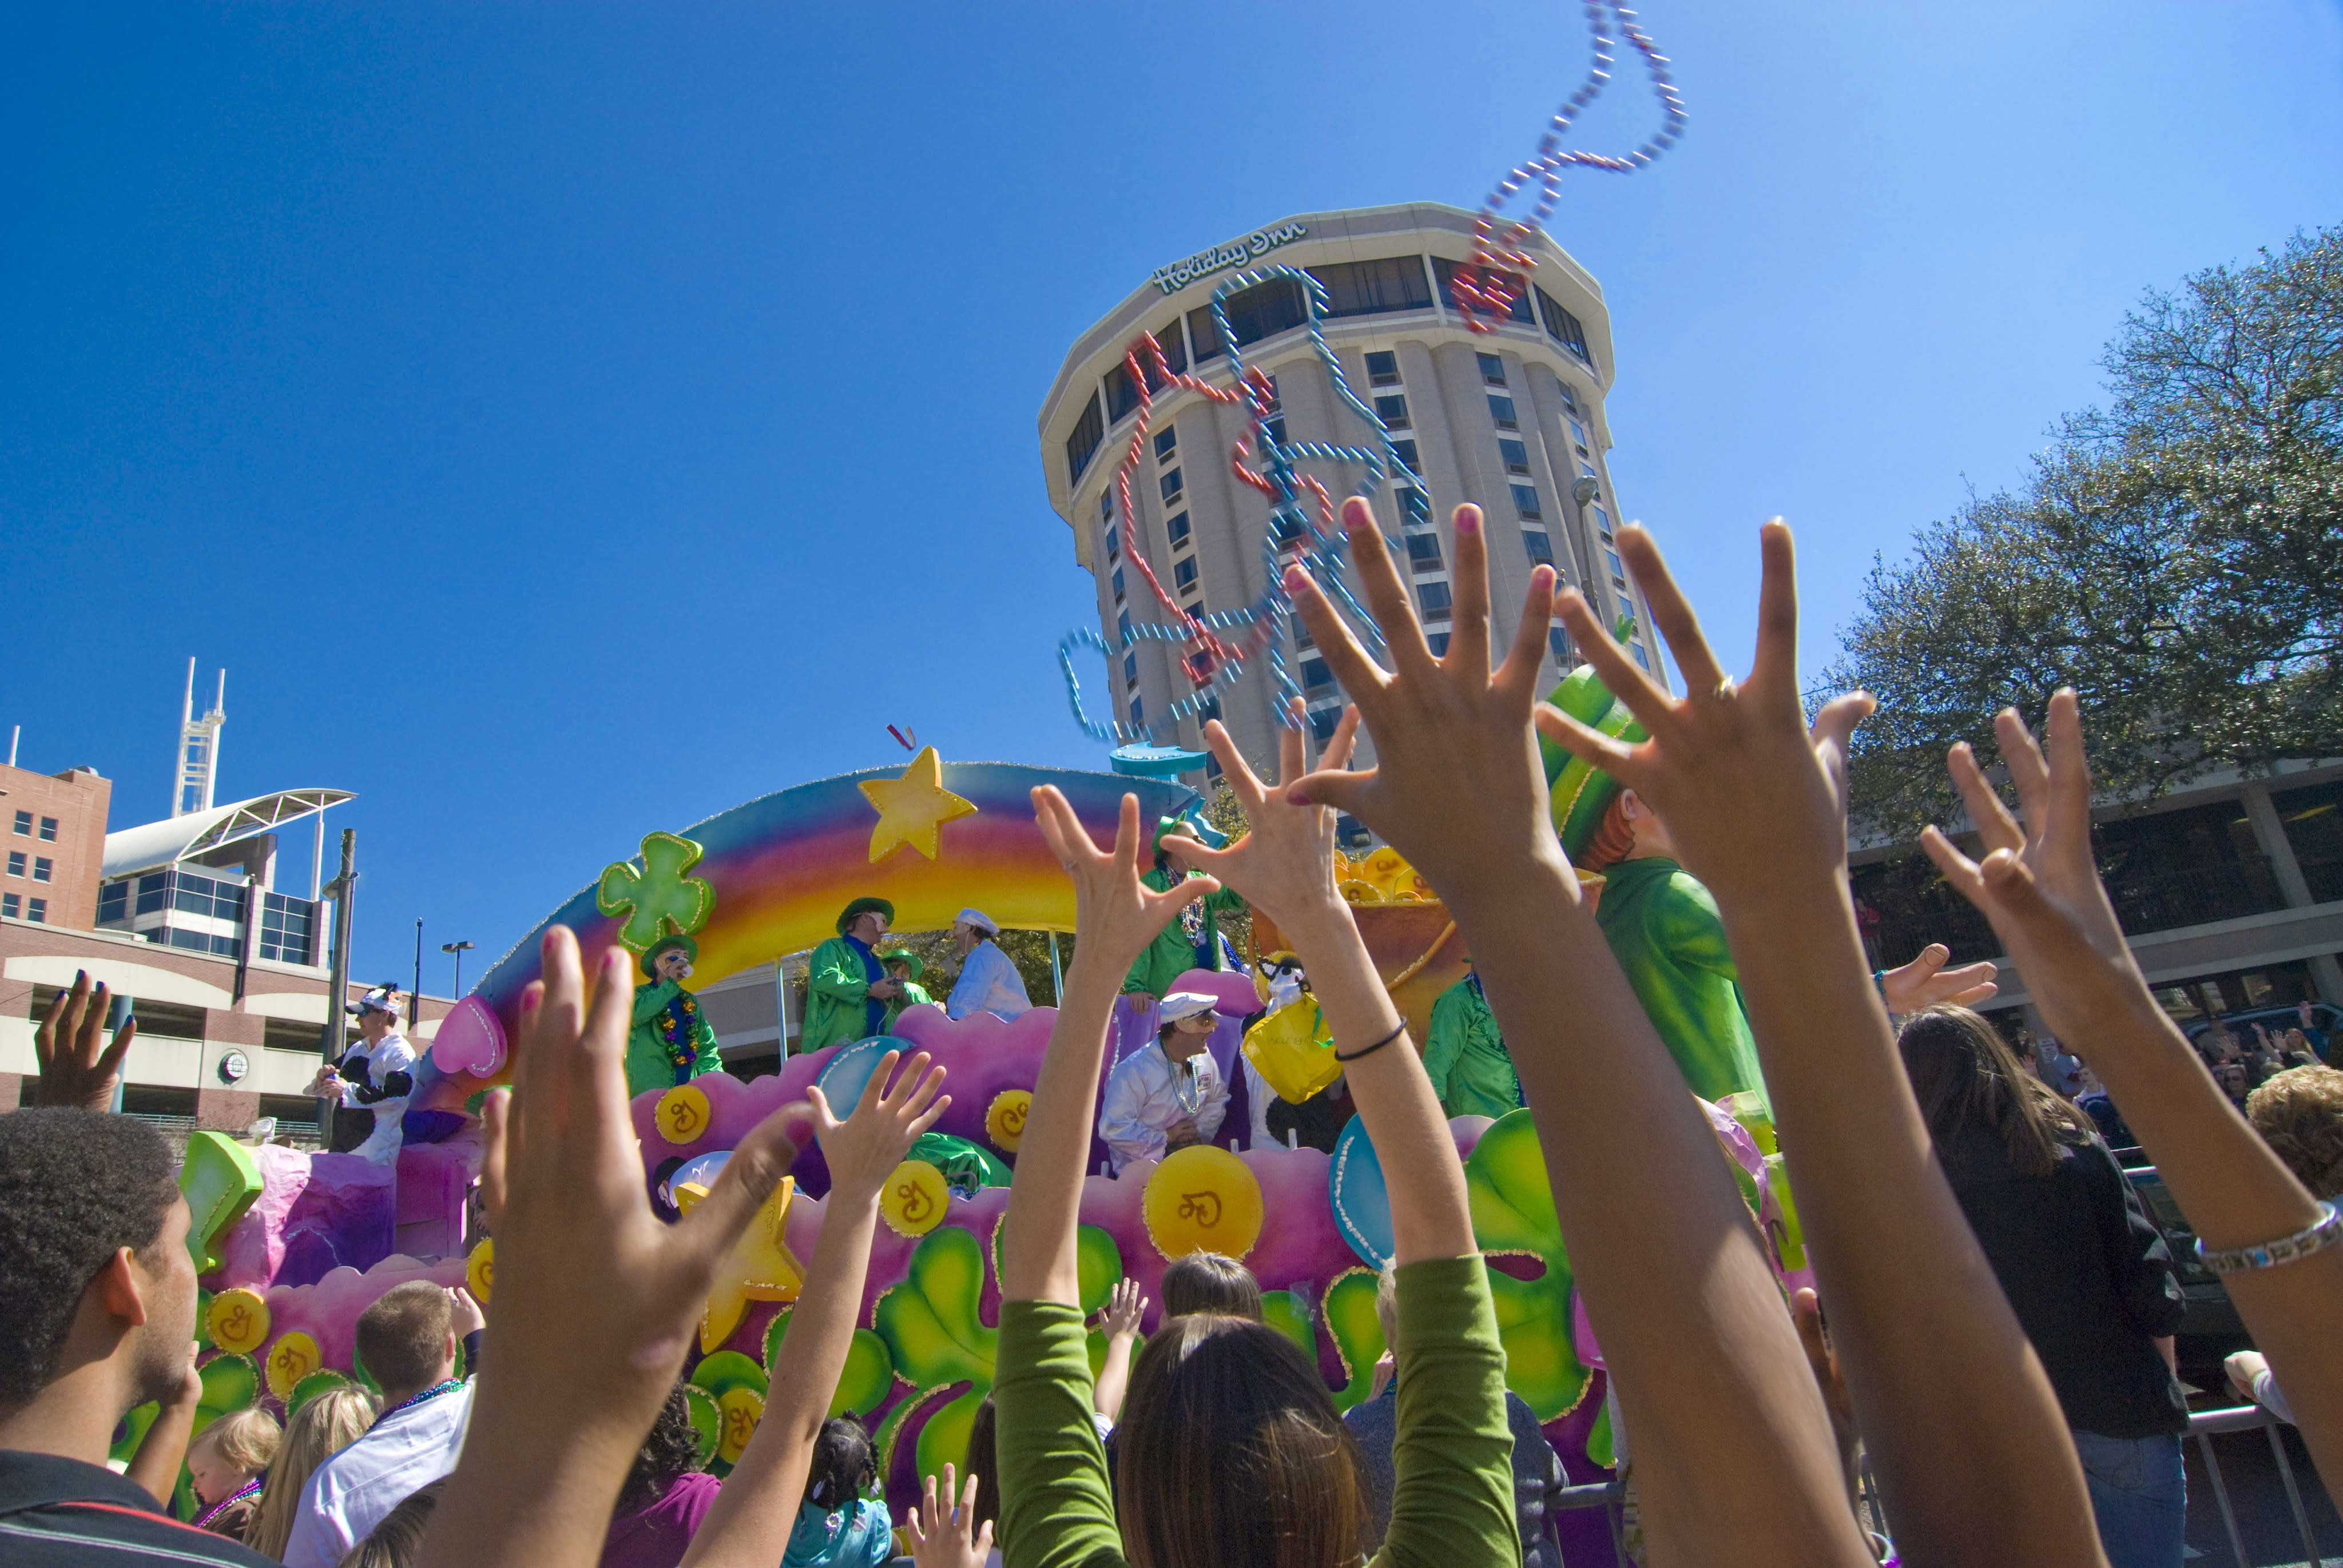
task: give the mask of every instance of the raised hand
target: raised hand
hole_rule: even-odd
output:
[[[974,1517],[979,1479],[969,1474],[953,1503],[956,1479],[954,1466],[947,1462],[941,1469],[941,1502],[936,1474],[927,1476],[923,1502],[907,1514],[905,1527],[913,1545],[912,1558],[918,1568],[982,1568],[992,1547],[993,1521],[984,1521],[980,1527]]]
[[[1845,857],[1845,759],[1847,738],[1873,704],[1864,693],[1844,695],[1826,706],[1809,727],[1802,708],[1795,667],[1797,618],[1793,544],[1788,528],[1776,518],[1761,529],[1762,579],[1756,649],[1748,678],[1737,684],[1725,674],[1648,533],[1634,524],[1621,530],[1616,541],[1684,678],[1686,695],[1673,698],[1620,650],[1575,588],[1558,596],[1556,610],[1606,686],[1642,724],[1651,739],[1632,746],[1604,736],[1545,704],[1535,716],[1539,731],[1631,788],[1664,819],[1686,868],[1723,897],[1728,888],[1754,888],[1794,867],[1835,874]]]
[[[849,1119],[839,1121],[819,1087],[808,1088],[815,1130],[831,1175],[833,1191],[847,1193],[854,1201],[864,1201],[879,1193],[890,1173],[902,1162],[912,1144],[934,1124],[951,1102],[951,1096],[937,1094],[948,1073],[942,1066],[930,1067],[930,1056],[924,1051],[915,1053],[896,1076],[900,1052],[889,1051],[872,1070]]]
[[[1515,879],[1529,862],[1560,869],[1564,857],[1548,822],[1544,772],[1530,720],[1553,598],[1554,573],[1536,567],[1512,648],[1501,667],[1491,671],[1485,548],[1479,508],[1461,506],[1455,513],[1454,616],[1448,652],[1435,658],[1426,644],[1407,592],[1366,502],[1355,498],[1346,502],[1342,518],[1363,592],[1393,660],[1388,671],[1373,660],[1314,582],[1294,567],[1284,582],[1318,648],[1358,709],[1377,748],[1378,767],[1353,773],[1328,766],[1283,786],[1290,800],[1347,810],[1392,843],[1453,904]],[[1471,809],[1460,809],[1460,780],[1470,780]]]
[[[1102,961],[1110,960],[1126,969],[1185,905],[1219,890],[1220,882],[1209,876],[1185,879],[1166,891],[1148,888],[1139,879],[1150,862],[1151,851],[1140,831],[1137,796],[1122,796],[1114,846],[1109,851],[1099,850],[1064,796],[1053,786],[1041,786],[1031,791],[1037,824],[1076,890],[1077,929],[1083,944],[1095,943]]]
[[[110,1111],[123,1061],[137,1030],[136,1018],[126,1020],[107,1042],[103,1029],[110,993],[103,982],[93,987],[85,971],[79,971],[72,987],[54,997],[34,1035],[38,1078],[34,1104],[43,1107],[75,1107],[98,1111]]]
[[[1997,994],[1997,966],[1989,960],[1947,970],[1951,950],[1944,943],[1931,943],[1906,964],[1882,972],[1881,985],[1887,1011],[1900,1018],[1939,1004],[1974,1007]]]
[[[498,1287],[488,1311],[497,1365],[478,1393],[467,1451],[435,1515],[419,1560],[426,1564],[588,1562],[598,1555],[609,1511],[641,1440],[679,1371],[717,1267],[809,1136],[809,1109],[800,1102],[779,1110],[743,1138],[706,1198],[674,1226],[654,1217],[644,1187],[622,1067],[633,988],[622,949],[602,955],[590,1000],[575,936],[556,925],[543,939],[543,979],[524,994],[517,1036],[514,1089],[491,1095],[483,1196],[497,1217]]]
[[[1217,850],[1200,845],[1184,851],[1187,859],[1232,889],[1289,934],[1328,917],[1350,918],[1333,882],[1334,815],[1313,801],[1295,802],[1284,790],[1258,778],[1217,719],[1205,725],[1205,740],[1222,766],[1224,777],[1246,813],[1250,831],[1232,845]],[[1306,739],[1301,728],[1302,704],[1297,699],[1291,706],[1294,726],[1281,730],[1279,779],[1291,784],[1306,774]],[[1353,706],[1344,712],[1321,761],[1322,771],[1344,769],[1353,749],[1360,711]]]
[[[1099,1315],[1099,1327],[1109,1338],[1135,1336],[1149,1302],[1136,1280],[1126,1278],[1116,1282],[1111,1289],[1107,1303]]]

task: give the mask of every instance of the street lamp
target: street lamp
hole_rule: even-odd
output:
[[[441,950],[453,956],[455,968],[453,986],[451,995],[460,1001],[462,995],[460,982],[461,955],[464,951],[472,950],[476,944],[468,940],[442,944]]]

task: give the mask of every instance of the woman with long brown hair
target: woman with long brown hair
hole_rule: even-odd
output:
[[[1906,1020],[1897,1040],[1907,1074],[1947,1179],[2060,1402],[2082,1462],[2103,1546],[2113,1568],[2177,1568],[2184,1550],[2186,1489],[2180,1439],[2188,1416],[2167,1343],[2185,1310],[2166,1245],[2088,1118],[2022,1068],[2013,1050],[1988,1021],[1965,1008],[1928,1009]]]

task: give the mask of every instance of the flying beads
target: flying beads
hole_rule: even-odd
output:
[[[1272,512],[1262,548],[1267,580],[1262,594],[1243,608],[1198,617],[1164,589],[1135,543],[1127,553],[1171,620],[1133,624],[1117,644],[1084,627],[1061,638],[1059,654],[1071,712],[1087,735],[1119,746],[1161,744],[1157,723],[1095,719],[1084,709],[1072,658],[1077,648],[1094,648],[1111,663],[1146,640],[1180,644],[1192,690],[1168,707],[1167,726],[1200,713],[1265,652],[1281,699],[1272,705],[1283,724],[1295,725],[1287,706],[1301,694],[1276,644],[1280,619],[1292,609],[1282,578],[1288,566],[1300,565],[1360,625],[1373,652],[1383,650],[1372,620],[1342,580],[1346,545],[1335,519],[1334,503],[1324,484],[1293,467],[1302,460],[1358,465],[1365,471],[1358,494],[1371,498],[1400,462],[1388,429],[1353,389],[1322,328],[1326,302],[1323,286],[1305,270],[1279,264],[1231,276],[1213,291],[1209,307],[1235,384],[1219,387],[1190,373],[1172,373],[1153,335],[1143,332],[1127,347],[1123,365],[1140,396],[1138,417],[1114,481],[1118,525],[1125,539],[1134,538],[1130,477],[1147,445],[1157,390],[1179,387],[1221,405],[1244,404],[1252,417],[1253,435],[1236,443],[1231,458],[1233,477],[1269,498]],[[1304,293],[1310,347],[1325,368],[1337,398],[1366,424],[1374,447],[1280,440],[1272,427],[1280,406],[1269,377],[1245,365],[1223,305],[1227,296],[1278,277],[1292,279]]]
[[[1509,315],[1536,262],[1525,245],[1553,214],[1560,195],[1559,175],[1572,166],[1629,174],[1654,161],[1681,137],[1688,116],[1674,85],[1668,60],[1637,25],[1636,12],[1618,0],[1584,0],[1591,40],[1589,74],[1552,117],[1530,159],[1506,172],[1485,200],[1476,219],[1473,258],[1453,274],[1453,293],[1459,311],[1473,333],[1484,333]],[[1600,95],[1611,79],[1614,22],[1618,32],[1643,58],[1662,113],[1662,128],[1624,156],[1561,149],[1561,142],[1579,114]],[[1534,178],[1539,185],[1538,203],[1527,216],[1511,221],[1499,236],[1500,212]]]

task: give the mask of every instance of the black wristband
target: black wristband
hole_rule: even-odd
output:
[[[1373,1043],[1347,1056],[1337,1050],[1332,1055],[1336,1061],[1345,1063],[1355,1061],[1371,1055],[1393,1043],[1405,1032],[1407,1025],[1403,1019],[1392,1031]]]

